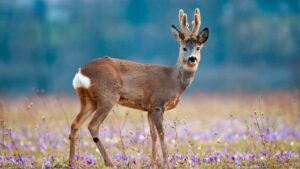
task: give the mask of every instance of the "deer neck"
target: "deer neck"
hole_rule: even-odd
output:
[[[182,92],[191,84],[193,80],[195,75],[196,69],[195,70],[189,69],[185,66],[181,64],[177,64],[175,68],[175,74],[176,78],[179,83],[180,87],[182,91],[180,92]]]

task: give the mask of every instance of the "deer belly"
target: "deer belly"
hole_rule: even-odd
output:
[[[146,108],[148,107],[144,105],[142,101],[143,100],[137,100],[139,99],[135,100],[129,99],[125,97],[121,97],[118,104],[120,104],[120,105],[132,108],[141,110],[145,111],[149,110]]]

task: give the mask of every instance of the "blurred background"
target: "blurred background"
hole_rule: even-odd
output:
[[[294,90],[300,88],[300,0],[203,0],[199,1],[185,0],[125,0],[119,1],[113,0],[15,0],[13,1],[0,1],[0,96],[19,96],[32,94],[36,91],[40,91],[50,94],[73,94],[72,79],[79,68],[93,59],[106,55],[151,64],[162,64],[171,66],[176,64],[178,55],[178,45],[174,39],[170,30],[171,24],[179,26],[178,19],[178,11],[181,7],[189,16],[190,22],[195,8],[200,7],[202,19],[202,28],[206,27],[210,28],[210,37],[202,51],[202,61],[194,81],[188,92],[255,92],[281,90]]]

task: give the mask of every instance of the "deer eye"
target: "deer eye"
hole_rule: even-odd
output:
[[[187,51],[187,47],[186,49],[184,46],[183,51]]]
[[[197,47],[197,51],[201,50],[200,49],[200,47]]]

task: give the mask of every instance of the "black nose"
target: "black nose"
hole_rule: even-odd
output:
[[[189,62],[193,63],[197,61],[197,58],[194,56],[190,56],[188,59]]]

